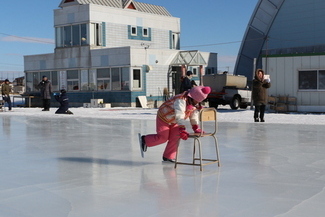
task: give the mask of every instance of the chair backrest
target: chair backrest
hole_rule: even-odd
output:
[[[200,125],[202,130],[204,130],[204,122],[210,121],[214,121],[215,122],[214,127],[214,132],[210,132],[213,134],[215,134],[217,131],[217,112],[215,108],[202,108],[200,112]]]

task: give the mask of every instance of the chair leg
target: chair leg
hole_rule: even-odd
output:
[[[202,149],[200,140],[198,139],[199,153],[200,167],[200,171],[204,170],[203,169],[202,162]]]
[[[194,138],[193,152],[193,159],[192,163],[195,164],[195,160],[196,146],[196,139]]]
[[[176,169],[178,160],[178,153],[179,149],[180,139],[177,144],[176,155],[174,168]]]
[[[213,137],[215,141],[216,152],[218,163],[218,167],[220,167],[220,160],[219,153],[218,140],[214,135]]]

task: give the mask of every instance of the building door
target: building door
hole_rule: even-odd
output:
[[[180,66],[173,66],[172,69],[172,77],[173,91],[175,95],[179,94],[180,93],[182,78],[182,71]]]

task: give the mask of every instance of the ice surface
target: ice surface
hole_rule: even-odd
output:
[[[219,128],[218,137],[220,146],[221,168],[214,164],[205,166],[201,173],[198,167],[179,165],[175,171],[173,164],[160,161],[165,144],[148,149],[143,159],[140,155],[137,133],[155,133],[155,119],[156,109],[135,109],[131,108],[95,109],[71,108],[75,115],[54,115],[55,109],[44,113],[38,108],[14,108],[13,112],[0,112],[0,172],[0,216],[9,217],[59,217],[150,216],[163,217],[168,216],[187,217],[191,216],[250,217],[293,217],[304,216],[323,217],[325,212],[325,128],[324,114],[266,114],[266,123],[253,123],[252,110],[231,111],[222,109],[218,112]],[[190,157],[191,141],[186,141],[189,145],[181,145],[182,158]],[[207,140],[204,146],[204,153],[207,157],[213,152]]]

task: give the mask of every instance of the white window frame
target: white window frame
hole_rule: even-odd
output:
[[[142,28],[142,36],[145,37],[149,37],[149,28]],[[146,35],[145,33],[145,29],[147,33]]]
[[[137,36],[137,26],[131,26],[130,32],[132,36]],[[133,29],[135,29],[135,33],[133,33]]]
[[[178,45],[180,38],[180,34],[175,32],[172,32],[172,49],[178,49],[177,45]]]
[[[81,87],[80,89],[80,70],[76,69],[71,70],[67,70],[67,91],[80,91]],[[78,73],[78,78],[76,79],[68,79],[68,77],[69,71],[77,71]],[[74,82],[77,81],[78,87],[78,89],[69,89],[69,82]]]
[[[111,68],[110,75],[111,73],[111,90],[114,91],[120,91],[121,89],[121,67],[113,67],[115,68]],[[114,81],[113,80],[113,70],[114,70],[117,69],[116,73],[117,71],[118,73],[117,72],[118,77],[118,81]],[[118,86],[114,86],[115,84],[115,82],[117,82]]]
[[[324,92],[325,90],[325,88],[323,89],[320,88],[320,72],[324,73],[325,70],[323,69],[301,69],[303,70],[298,70],[298,91],[308,92],[309,91],[315,91]],[[317,85],[316,89],[309,88],[301,89],[300,88],[300,72],[316,72],[316,83],[317,81],[316,87]]]
[[[111,85],[112,87],[111,82],[111,68],[100,68],[96,69],[96,83],[97,91],[111,91],[112,88]],[[99,69],[104,69],[108,70],[109,77],[102,78],[98,78],[98,70],[101,70]],[[107,82],[109,86],[109,88],[105,88],[101,89],[99,87],[99,81],[107,81]]]
[[[142,74],[143,73],[141,69],[139,68],[132,68],[132,90],[141,90],[143,85]],[[139,83],[141,84],[137,85],[140,87],[135,87],[135,83],[134,74],[135,70],[139,70],[140,74]]]

